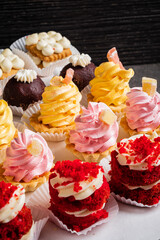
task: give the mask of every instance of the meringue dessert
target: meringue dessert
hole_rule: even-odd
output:
[[[118,54],[116,48],[112,48],[112,49],[108,51],[107,55],[108,61],[101,64],[95,69],[95,78],[94,78],[90,81],[91,91],[90,89],[91,93],[88,96],[88,101],[100,102],[104,102],[106,104],[116,113],[123,112],[124,108],[125,108],[126,94],[130,91],[129,84],[130,79],[134,76],[134,72],[131,68],[127,70],[125,69],[119,59]]]
[[[82,107],[82,112],[75,120],[75,129],[70,131],[66,136],[66,145],[67,149],[71,151],[75,156],[84,161],[91,162],[100,162],[100,160],[108,155],[116,146],[116,142],[118,135],[119,128],[117,120],[117,117],[107,105],[103,103],[89,102],[88,108]]]
[[[31,131],[25,128],[24,133],[18,132],[18,137],[13,139],[10,146],[6,149],[6,157],[0,171],[0,180],[11,183],[16,186],[20,183],[24,187],[26,192],[33,191],[42,184],[47,181],[50,173],[50,169],[53,167],[53,163],[54,157],[47,143],[43,137],[38,134]]]
[[[47,32],[35,33],[27,36],[25,40],[25,46],[28,51],[29,51],[29,55],[38,67],[42,67],[40,68],[46,67],[51,63],[65,58],[71,55],[72,53],[70,49],[71,44],[70,41],[59,33],[54,31],[51,31]]]
[[[8,77],[9,76],[16,74],[16,73],[19,69],[23,69],[25,64],[23,60],[15,54],[8,48],[5,48],[0,54],[0,80],[2,80]]]
[[[50,82],[50,86],[46,87],[42,96],[42,104],[40,104],[40,112],[33,114],[30,118],[30,124],[37,132],[60,133],[64,133],[74,128],[74,121],[76,117],[80,111],[80,105],[81,95],[76,85],[72,81],[72,79],[74,72],[72,69],[68,69],[65,78],[57,76],[53,77]]]

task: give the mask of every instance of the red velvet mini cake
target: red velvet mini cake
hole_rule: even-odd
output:
[[[158,203],[160,199],[160,137],[155,137],[141,134],[133,136],[128,139],[124,139],[120,141],[117,145],[117,149],[111,153],[111,189],[114,193],[131,200],[135,201],[144,205],[153,205]]]
[[[17,186],[13,186],[13,185],[9,183],[5,183],[4,181],[0,182],[0,239],[6,240],[31,239],[31,237],[33,233],[33,222],[31,212],[25,205],[25,199],[24,190],[22,186],[21,185]]]
[[[51,204],[50,209],[58,219],[62,221],[70,229],[74,230],[78,232],[90,226],[101,219],[108,218],[108,213],[103,208],[110,194],[110,189],[108,184],[103,174],[103,170],[100,166],[93,163],[83,162],[77,159],[73,161],[68,160],[60,162],[61,161],[56,162],[49,180],[49,189],[51,198],[50,201]]]

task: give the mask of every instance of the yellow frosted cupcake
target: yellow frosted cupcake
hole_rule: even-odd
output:
[[[0,99],[0,159],[0,163],[3,162],[5,155],[5,149],[9,146],[11,141],[17,133],[17,131],[14,125],[13,121],[13,117],[12,112],[7,103],[7,102],[2,99],[1,101]]]
[[[42,95],[43,102],[40,106],[40,110],[38,113],[34,114],[30,117],[30,124],[35,130],[39,132],[58,133],[64,133],[74,127],[74,121],[76,117],[80,111],[80,105],[81,95],[77,87],[72,81],[74,71],[72,69],[68,69],[66,76],[64,78],[57,76],[53,78],[50,82],[50,86],[46,87],[44,92]]]
[[[113,48],[108,52],[107,57],[109,61],[110,62],[105,62],[99,65],[95,70],[95,78],[90,81],[91,90],[91,94],[88,95],[88,101],[100,102],[104,102],[107,105],[115,112],[122,112],[125,107],[126,95],[128,91],[129,93],[130,88],[129,87],[129,82],[132,77],[133,77],[134,73],[133,69],[129,68],[131,69],[126,70],[123,66],[121,62],[120,63],[116,49],[117,48]]]

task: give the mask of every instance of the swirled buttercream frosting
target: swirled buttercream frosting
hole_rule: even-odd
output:
[[[17,80],[18,81],[25,82],[26,84],[26,82],[30,83],[34,81],[33,80],[37,78],[37,74],[36,71],[27,69],[21,69],[23,70],[19,70],[16,74],[15,77]]]
[[[112,124],[108,124],[101,120],[100,116],[101,116],[102,111],[107,110],[108,110],[108,116],[110,111],[113,115],[113,113],[110,109],[106,104],[102,103],[89,102],[88,107],[87,109],[83,107],[82,108],[82,114],[78,116],[75,120],[75,130],[71,130],[70,132],[70,136],[69,141],[75,145],[75,149],[80,152],[93,153],[98,152],[96,151],[102,152],[106,151],[108,148],[116,144],[116,142],[118,134],[118,124],[116,120]]]
[[[114,61],[109,58],[110,60],[109,62],[105,62],[99,65],[95,70],[95,78],[90,81],[91,91],[91,93],[93,97],[93,101],[98,102],[103,102],[107,104],[108,106],[113,105],[117,106],[123,104],[126,100],[126,93],[130,91],[129,84],[129,80],[133,77],[134,73],[133,69],[131,69],[131,68],[127,70],[123,68],[122,69],[122,65],[120,65],[118,61]]]
[[[51,81],[51,85],[45,88],[45,90],[43,94],[42,95],[43,102],[40,106],[40,115],[38,119],[40,121],[44,124],[48,124],[51,127],[62,127],[67,125],[67,126],[73,123],[80,110],[80,105],[81,95],[76,85],[71,81],[67,82],[65,78],[55,76]]]
[[[6,153],[6,158],[4,162],[3,167],[5,170],[3,174],[7,176],[12,176],[14,179],[14,181],[18,182],[22,180],[25,182],[29,182],[33,179],[37,177],[38,177],[46,172],[50,171],[51,168],[53,164],[53,157],[52,153],[43,137],[38,134],[27,129],[22,133],[18,132],[18,137],[12,140],[10,147],[7,148]]]
[[[126,119],[129,127],[134,130],[135,129],[139,132],[143,131],[144,132],[145,132],[156,129],[160,124],[160,95],[157,91],[153,96],[149,96],[146,92],[142,91],[142,88],[132,88],[130,92],[127,94],[126,109],[125,108],[126,115]]]
[[[75,66],[79,66],[84,67],[91,63],[91,57],[87,54],[82,53],[81,55],[77,54],[73,55],[69,58],[70,63],[75,67]]]

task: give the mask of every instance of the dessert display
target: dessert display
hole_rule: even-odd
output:
[[[25,42],[25,46],[34,62],[40,67],[45,67],[54,62],[65,58],[71,55],[72,53],[70,49],[71,44],[70,41],[59,33],[54,31],[51,31],[47,32],[35,33],[27,36]]]
[[[89,83],[95,76],[94,75],[94,71],[96,67],[94,63],[91,62],[91,57],[87,54],[83,54],[83,53],[80,55],[76,54],[71,56],[69,59],[70,63],[64,67],[60,73],[60,76],[65,77],[67,69],[72,68],[74,71],[73,79],[72,80],[76,85],[78,87],[79,91],[82,91],[84,87],[86,87]]]
[[[24,68],[24,62],[21,58],[14,54],[13,53],[9,48],[7,48],[3,50],[0,54],[0,80],[2,80],[8,77],[9,76],[13,75],[20,69]]]
[[[153,130],[157,131],[157,133],[159,133],[160,119],[160,95],[156,90],[157,84],[157,80],[149,78],[144,77],[143,79],[142,77],[142,88],[138,87],[132,88],[130,92],[127,95],[126,105],[125,114],[121,120],[120,125],[123,131],[130,136],[131,136],[138,133],[147,133],[152,134]]]
[[[70,131],[67,135],[66,141],[66,145],[67,149],[71,151],[75,156],[84,161],[91,162],[99,162],[103,158],[107,156],[116,146],[116,142],[118,135],[118,131],[119,129],[116,115],[112,111],[107,105],[103,103],[89,102],[88,108],[82,107],[82,113],[76,117],[75,122],[75,129]]]
[[[117,145],[117,150],[114,150],[111,154],[111,181],[110,183],[111,189],[114,193],[131,200],[141,204],[151,206],[157,204],[160,199],[160,176],[159,172],[160,166],[160,137],[153,135],[151,136],[142,134],[138,134],[126,139],[121,140]]]
[[[108,212],[104,208],[105,204],[109,197],[110,193],[110,189],[105,177],[104,178],[102,166],[101,167],[95,163],[86,163],[77,159],[73,161],[68,160],[60,162],[61,161],[56,162],[49,179],[50,204],[51,204],[49,209],[53,212],[53,214],[69,228],[78,232],[89,227],[101,219],[108,218]]]
[[[58,133],[64,133],[74,128],[74,121],[76,117],[80,111],[80,105],[81,95],[76,85],[72,81],[73,76],[74,72],[72,69],[68,69],[65,78],[57,76],[53,77],[50,82],[50,86],[46,87],[42,96],[43,101],[40,105],[40,112],[33,114],[30,118],[30,124],[37,132]]]
[[[14,76],[9,80],[5,86],[3,93],[3,99],[7,101],[9,105],[13,106],[22,107],[24,111],[25,110],[26,110],[29,105],[39,101],[42,99],[42,94],[44,90],[45,86],[44,82],[41,79],[34,70],[30,70],[24,69],[18,71],[15,76]]]
[[[13,120],[13,115],[11,110],[7,103],[7,102],[2,99],[0,101],[0,133],[0,150],[4,149],[5,148],[10,145],[11,140],[16,136],[17,132],[17,131],[14,125]],[[3,159],[0,159],[0,163],[1,161]]]
[[[0,183],[0,239],[6,240],[31,239],[32,239],[33,233],[34,224],[32,219],[31,210],[26,207],[25,202],[25,193],[23,188],[21,185],[15,186],[9,183],[4,183],[6,182],[2,181]]]
[[[113,48],[107,53],[108,62],[105,62],[96,67],[95,72],[95,78],[94,78],[90,81],[91,91],[90,89],[91,93],[88,96],[88,101],[100,102],[104,102],[106,104],[115,112],[122,112],[125,107],[125,102],[127,98],[126,95],[128,91],[129,93],[130,88],[129,87],[129,80],[133,77],[134,73],[133,69],[129,68],[131,69],[126,70],[123,66],[121,62],[120,63],[116,49],[117,48]]]
[[[50,173],[50,169],[52,168],[53,164],[54,157],[47,143],[43,137],[38,134],[31,131],[25,128],[24,133],[18,132],[18,137],[13,139],[10,145],[6,151],[6,157],[4,163],[0,167],[0,180],[4,180],[5,182],[9,182],[16,186],[20,184],[24,187],[26,192],[33,191],[42,184],[47,181]]]

